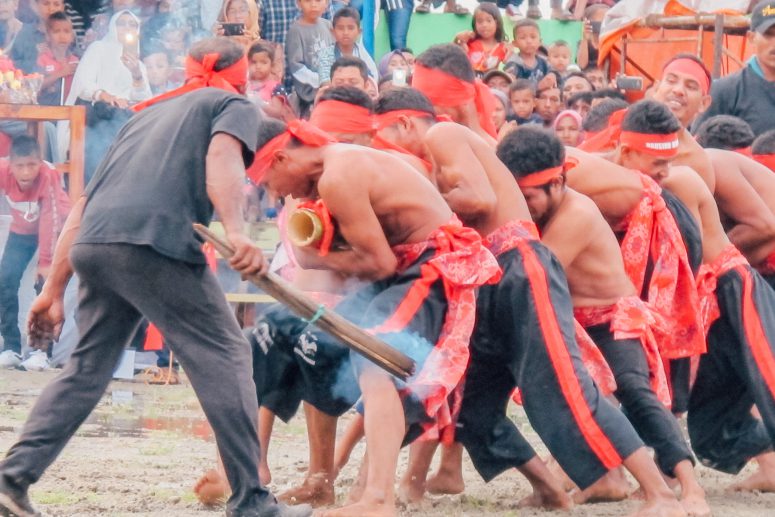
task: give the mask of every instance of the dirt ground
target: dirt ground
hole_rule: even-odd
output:
[[[95,412],[81,428],[56,462],[31,490],[31,497],[36,506],[48,516],[111,516],[140,515],[165,517],[223,515],[223,509],[206,509],[198,503],[192,491],[192,486],[200,474],[215,463],[215,450],[211,431],[189,386],[150,386],[140,382],[117,381],[112,383]],[[581,506],[569,513],[519,510],[515,504],[529,493],[529,485],[515,472],[506,473],[488,485],[483,483],[467,459],[464,474],[467,486],[465,495],[430,498],[421,505],[402,509],[401,514],[444,517],[486,515],[509,516],[616,516],[628,514],[637,506],[637,501]],[[0,457],[12,444],[41,390],[56,372],[22,372],[2,370],[0,374]],[[302,478],[307,454],[303,417],[299,416],[288,425],[278,423],[275,428],[269,460],[273,478],[270,488],[277,494]],[[775,514],[775,494],[741,494],[725,492],[733,477],[700,467],[699,474],[716,517],[761,517]],[[337,495],[343,500],[355,477],[357,466],[354,458],[337,481]],[[516,407],[514,417],[529,440],[537,445],[537,439]],[[353,453],[353,458],[360,457],[362,445]],[[405,450],[401,458],[401,470],[406,464]]]

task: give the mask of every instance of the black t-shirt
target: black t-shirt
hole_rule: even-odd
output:
[[[232,135],[243,143],[243,157],[246,167],[251,163],[257,142],[258,114],[253,104],[243,97],[216,88],[204,88],[154,105],[137,114],[122,128],[86,190],[87,201],[77,243],[125,243],[150,246],[158,252],[171,258],[201,265],[205,260],[191,223],[209,224],[214,209],[207,195],[205,160],[211,138],[218,132]]]

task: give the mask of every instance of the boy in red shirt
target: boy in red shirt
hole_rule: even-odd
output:
[[[79,61],[77,56],[73,53],[74,33],[72,23],[68,16],[63,12],[55,12],[46,21],[46,38],[47,46],[38,55],[37,65],[44,77],[38,99],[38,103],[42,105],[62,105],[69,92],[77,65]]]
[[[30,136],[22,135],[13,140],[9,159],[0,160],[0,190],[10,208],[12,219],[10,231],[0,263],[0,329],[4,342],[4,349],[0,354],[0,368],[13,368],[21,364],[21,338],[18,321],[19,304],[18,293],[22,276],[35,252],[39,247],[38,283],[47,276],[58,234],[61,230],[70,208],[70,202],[62,187],[58,172],[41,160],[37,141]]]

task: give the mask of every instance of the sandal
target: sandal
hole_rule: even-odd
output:
[[[180,382],[178,371],[172,367],[168,368],[161,368],[155,366],[144,369],[142,376],[146,384],[153,385],[178,385]]]
[[[431,9],[431,2],[429,1],[423,1],[422,3],[415,8],[415,12],[418,13],[425,14],[430,13]]]
[[[470,11],[466,8],[460,5],[456,4],[455,4],[454,8],[450,9],[446,6],[445,5],[444,13],[451,13],[457,15],[466,15],[470,14]]]

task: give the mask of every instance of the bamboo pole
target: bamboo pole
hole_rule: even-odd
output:
[[[312,322],[324,331],[339,339],[342,343],[393,375],[405,381],[415,372],[415,362],[409,357],[353,324],[335,312],[326,310],[275,274],[269,272],[263,275],[251,275],[246,278],[278,301],[284,304],[299,316]],[[234,252],[230,245],[203,225],[194,224],[194,230],[207,242],[213,245],[220,254],[227,259],[233,256]]]
[[[699,24],[707,29],[715,29],[716,25],[717,14],[711,13],[698,13],[697,15],[673,16],[658,14],[651,14],[638,21],[637,26],[643,27],[676,29],[689,28],[696,28]],[[724,30],[747,30],[750,26],[750,20],[747,16],[720,15],[723,19],[723,26]]]

